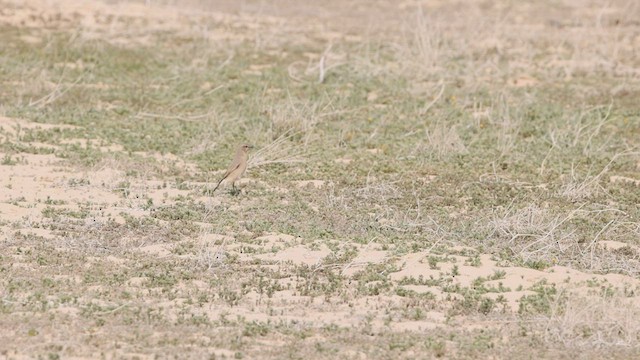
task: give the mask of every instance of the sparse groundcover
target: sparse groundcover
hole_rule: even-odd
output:
[[[506,358],[640,358],[640,92],[640,8],[634,1],[614,0],[604,5],[574,0],[556,3],[466,0],[464,9],[450,2],[326,1],[319,5],[303,2],[159,1],[0,0],[0,358],[343,358]],[[239,143],[255,145],[238,196],[226,189],[210,194]]]

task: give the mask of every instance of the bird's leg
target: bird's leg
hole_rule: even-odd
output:
[[[232,190],[231,194],[235,196],[237,196],[239,194],[239,190],[235,187],[235,183],[232,183]]]

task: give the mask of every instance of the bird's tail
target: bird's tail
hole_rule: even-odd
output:
[[[211,193],[213,196],[213,194],[218,188],[221,184],[226,178],[227,177],[223,177],[218,183],[214,189],[213,189]]]

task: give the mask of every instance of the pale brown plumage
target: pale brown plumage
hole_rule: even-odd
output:
[[[227,183],[231,183],[234,191],[236,190],[235,186],[235,182],[241,177],[247,168],[248,154],[249,149],[254,147],[250,145],[245,144],[238,147],[235,154],[234,159],[228,169],[224,175],[213,190],[212,193],[215,192],[222,182],[226,180]]]

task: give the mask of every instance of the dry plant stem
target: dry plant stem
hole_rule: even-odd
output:
[[[133,117],[141,119],[144,118],[148,118],[167,119],[174,120],[191,121],[195,121],[205,119],[210,117],[216,113],[216,109],[211,111],[203,114],[186,116],[178,115],[168,115],[156,114],[152,113],[140,112]]]
[[[589,252],[590,254],[590,268],[593,269],[594,267],[594,253],[595,253],[598,240],[602,233],[606,230],[613,224],[617,221],[615,219],[608,222],[596,235],[585,250]]]
[[[578,208],[573,210],[566,216],[561,220],[557,222],[558,218],[555,219],[553,225],[543,236],[539,238],[535,241],[528,244],[521,249],[519,253],[527,262],[531,254],[529,253],[525,254],[526,250],[538,244],[543,242],[547,239],[551,237],[555,234],[555,230],[559,228],[563,224],[568,221],[574,218],[576,213],[577,213],[586,205],[582,204]],[[516,238],[524,236],[532,236],[527,234],[516,234],[510,241],[512,244]],[[569,236],[572,234],[567,234],[564,238]]]
[[[272,164],[288,164],[304,162],[304,160],[299,154],[291,155],[292,152],[297,152],[299,151],[290,144],[290,139],[298,134],[300,132],[287,131],[272,142],[256,151],[250,159],[249,163],[249,167],[257,167]]]
[[[344,274],[348,269],[354,265],[355,259],[353,260],[345,266],[343,268],[341,272],[341,274],[345,275]],[[369,250],[368,249],[371,244],[377,237],[373,237],[367,244],[364,248],[363,251]]]
[[[221,84],[212,89],[207,91],[201,95],[196,97],[182,100],[175,103],[168,107],[169,111],[170,110],[176,107],[185,105],[194,102],[202,100],[210,96],[219,90],[226,87],[228,85],[224,84]]]
[[[438,93],[432,101],[423,107],[420,111],[420,115],[423,115],[427,113],[431,108],[431,107],[439,101],[443,94],[445,89],[445,85],[444,81],[440,80],[439,82],[440,86],[440,89]]]
[[[41,108],[50,105],[60,98],[76,85],[83,79],[83,75],[81,75],[71,84],[65,87],[64,89],[60,90],[63,86],[61,85],[62,75],[60,78],[54,89],[50,93],[43,97],[35,101],[30,102],[29,105],[30,106]]]

